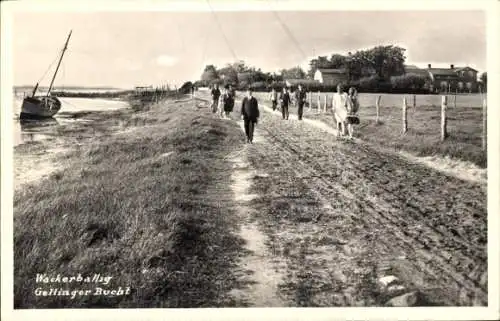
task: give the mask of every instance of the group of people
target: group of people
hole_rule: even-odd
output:
[[[350,87],[347,93],[344,92],[342,85],[337,85],[337,92],[333,96],[333,104],[332,108],[336,122],[338,132],[340,136],[344,136],[348,135],[351,139],[353,136],[353,125],[361,123],[357,114],[359,110],[359,101],[357,97],[357,91],[354,87]]]
[[[337,92],[333,95],[332,108],[338,132],[340,136],[344,136],[348,135],[351,139],[353,135],[353,125],[360,123],[358,115],[359,103],[357,96],[357,92],[354,87],[350,87],[347,93],[343,90],[343,85],[337,85]],[[253,137],[254,129],[260,115],[258,103],[257,99],[253,95],[253,91],[250,87],[242,101],[241,110],[241,116],[244,122],[245,133],[247,138],[246,143],[253,143]],[[225,86],[222,94],[217,83],[211,91],[212,101],[212,112],[219,112],[222,118],[229,118],[229,114],[233,111],[235,102],[235,90],[231,85]],[[283,120],[289,120],[289,107],[292,103],[292,98],[288,87],[284,87],[279,94],[274,87],[271,91],[269,97],[272,103],[272,107],[273,111],[277,109],[279,102]],[[297,90],[293,93],[297,107],[297,112],[298,120],[302,120],[303,114],[303,110],[306,100],[307,94],[302,85],[299,85]]]
[[[275,88],[272,88],[269,99],[270,99],[272,103],[272,107],[273,111],[277,109],[278,103],[278,99],[279,101],[283,120],[288,120],[289,116],[289,107],[292,103],[292,98],[289,91],[288,87],[285,86],[278,96],[278,93]],[[303,88],[300,84],[295,92],[295,100],[297,105],[298,111],[298,120],[302,120],[303,113],[303,109],[306,101],[307,95],[306,91]]]
[[[222,93],[220,90],[218,85],[216,84],[212,90],[211,89],[212,103],[211,107],[213,113],[218,113],[221,118],[229,118],[229,114],[233,111],[234,107],[235,99],[235,92],[234,88],[230,85],[224,87]]]
[[[253,95],[253,90],[249,88],[247,91],[247,95],[243,98],[241,108],[241,116],[244,121],[244,125],[247,143],[253,143],[253,137],[254,129],[260,115],[257,99]],[[230,118],[230,114],[234,108],[236,94],[234,89],[231,85],[225,86],[222,93],[220,92],[218,84],[215,84],[211,91],[212,103],[211,107],[213,113],[219,113],[222,118]]]

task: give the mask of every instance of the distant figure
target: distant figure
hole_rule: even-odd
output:
[[[359,110],[359,101],[357,97],[357,92],[355,88],[354,87],[350,87],[348,92],[347,99],[347,107],[348,115],[344,124],[344,126],[346,122],[347,126],[347,130],[350,138],[354,137],[353,136],[353,129],[354,131],[353,125],[356,125],[360,123],[360,122],[359,118],[357,114]]]
[[[345,127],[345,118],[343,115],[347,110],[347,104],[348,96],[343,90],[343,86],[339,84],[337,87],[337,92],[333,96],[333,104],[332,109],[336,122],[338,132],[340,136],[344,136],[346,128]]]
[[[233,97],[229,88],[231,87],[227,88],[225,88],[224,93],[222,96],[223,98],[223,106],[224,118],[230,118],[230,114],[233,110],[234,106],[234,97]]]
[[[229,94],[232,96],[233,100],[234,100],[236,96],[236,92],[233,86],[230,83],[229,88]]]
[[[224,94],[221,94],[218,100],[217,107],[217,112],[221,118],[224,118]],[[225,93],[225,88],[224,91]]]
[[[241,109],[241,113],[244,123],[245,132],[247,139],[247,143],[253,143],[253,136],[255,124],[256,124],[260,115],[258,105],[257,99],[253,96],[253,92],[250,87],[247,91],[247,96],[243,98],[242,103]]]
[[[298,120],[302,120],[303,112],[303,108],[306,101],[306,97],[307,95],[301,84],[299,84],[298,87],[298,89],[295,94],[297,104],[298,108]]]
[[[354,87],[350,87],[348,93],[347,97],[348,99],[348,105],[347,103],[348,108],[348,112],[351,114],[355,114],[358,112],[359,108],[359,102],[357,96],[357,91]]]
[[[218,104],[219,98],[221,94],[218,84],[215,84],[213,89],[211,90],[212,102],[212,112],[215,113],[216,113]]]
[[[280,101],[282,113],[283,120],[288,120],[289,116],[289,106],[291,102],[291,98],[287,87],[284,87],[282,92],[280,96]]]
[[[272,110],[275,111],[277,107],[277,103],[278,97],[277,93],[274,87],[273,87],[270,93],[270,99],[272,103]]]

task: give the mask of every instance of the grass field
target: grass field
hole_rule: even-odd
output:
[[[208,186],[213,186],[228,165],[222,156],[236,144],[241,143],[240,129],[235,123],[221,122],[206,113],[194,112],[192,104],[168,102],[146,112],[118,111],[80,115],[85,119],[93,119],[91,123],[83,122],[60,127],[59,133],[74,140],[68,144],[76,148],[60,158],[59,162],[71,165],[53,173],[47,178],[17,190],[14,199],[14,292],[15,308],[103,307],[194,307],[229,305],[223,294],[234,286],[231,271],[233,260],[241,250],[241,241],[227,231],[235,225],[230,207],[221,206],[225,199],[204,196]],[[113,277],[108,285],[82,284],[80,288],[86,290],[100,286],[107,289],[131,288],[131,295],[111,297],[101,296],[86,296],[75,299],[63,296],[34,296],[35,289],[68,288],[65,284],[51,284],[35,283],[37,273],[68,276],[99,274]],[[18,146],[15,152],[17,157],[27,152],[43,152],[47,147],[40,143]],[[74,283],[69,289],[75,289]]]
[[[359,112],[361,123],[355,130],[355,136],[372,143],[399,151],[409,152],[417,156],[442,156],[469,162],[483,168],[487,167],[487,154],[482,149],[482,100],[480,95],[458,95],[456,99],[456,108],[454,108],[454,96],[449,96],[447,113],[449,138],[443,142],[440,141],[441,103],[441,95],[417,95],[416,102],[416,108],[413,108],[413,95],[382,94],[380,105],[380,124],[375,124],[376,112],[375,103],[377,94],[359,94],[361,108]],[[334,120],[331,111],[331,101],[332,93],[327,93],[327,113],[317,113],[317,93],[312,94],[312,110],[305,109],[304,115],[308,118],[321,120],[334,126]],[[407,99],[408,113],[408,132],[403,136],[402,131],[402,104],[404,95]],[[269,105],[268,95],[264,93],[257,93],[256,96]],[[324,93],[321,93],[321,106],[324,106]],[[296,113],[296,107],[290,107],[290,113]]]

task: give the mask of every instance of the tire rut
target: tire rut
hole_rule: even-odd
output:
[[[281,153],[282,164],[292,163],[296,166],[287,166],[287,170],[293,170],[315,193],[323,201],[330,199],[342,200],[343,212],[349,214],[354,221],[358,222],[362,221],[368,227],[374,224],[383,225],[399,242],[378,240],[389,248],[400,247],[405,253],[413,253],[415,257],[412,263],[415,270],[440,280],[439,285],[449,288],[448,281],[455,283],[455,292],[457,296],[461,293],[476,296],[477,300],[483,304],[487,303],[487,284],[481,284],[481,280],[486,272],[486,243],[483,247],[464,238],[467,237],[475,241],[479,239],[486,240],[486,211],[484,202],[467,202],[467,197],[478,200],[486,198],[481,187],[439,174],[420,165],[409,164],[393,155],[382,154],[370,147],[360,143],[329,142],[321,131],[315,131],[302,123],[282,122],[265,113],[262,123],[270,122],[259,127],[264,132],[273,148]],[[459,211],[473,217],[471,226],[481,226],[475,230],[463,230],[459,233],[460,228],[451,226],[447,220],[456,219],[455,215],[446,215]],[[450,303],[467,304],[455,298]],[[441,188],[441,195],[436,195],[437,187]],[[432,224],[421,221],[432,219]],[[426,191],[425,187],[436,186]],[[332,152],[334,145],[338,150]],[[455,197],[449,197],[455,191]],[[445,201],[433,201],[437,198]],[[424,177],[424,183],[419,182]],[[470,232],[474,233],[472,239]]]

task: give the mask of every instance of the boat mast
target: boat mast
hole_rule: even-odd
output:
[[[47,93],[47,97],[49,96],[55,79],[57,73],[63,58],[64,53],[67,48],[68,43],[72,33],[72,31],[71,29],[67,39],[63,49],[62,50],[61,56],[59,60],[58,64],[52,79]]]

